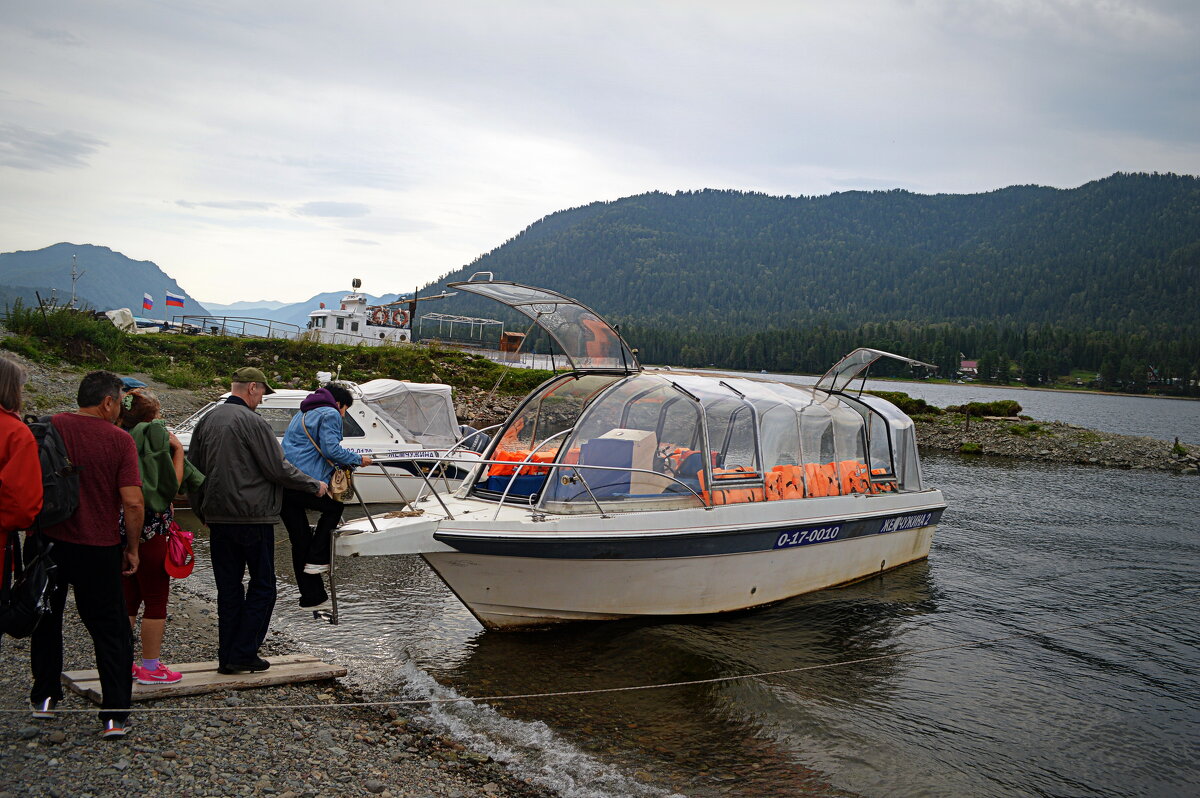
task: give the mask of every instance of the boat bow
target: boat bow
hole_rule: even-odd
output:
[[[339,531],[335,546],[336,554],[344,556],[366,556],[433,553],[455,551],[451,547],[434,539],[434,534],[438,529],[442,519],[425,515],[412,517],[375,517],[373,525],[360,522],[346,527]]]

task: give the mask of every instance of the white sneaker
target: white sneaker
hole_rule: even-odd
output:
[[[329,570],[329,564],[320,564],[306,563],[303,570],[305,574],[316,575],[327,573]]]
[[[46,720],[53,719],[55,716],[54,710],[57,704],[57,700],[50,698],[46,698],[39,702],[35,703],[31,703],[31,715],[33,719]]]
[[[117,739],[125,737],[128,733],[130,724],[126,721],[107,720],[103,722],[100,737],[107,739]]]

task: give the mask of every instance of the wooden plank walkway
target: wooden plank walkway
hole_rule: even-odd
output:
[[[325,663],[310,655],[295,654],[289,655],[265,657],[272,665],[267,671],[226,675],[217,673],[218,662],[213,661],[172,665],[172,669],[181,673],[183,677],[179,682],[172,684],[143,685],[134,683],[132,698],[133,702],[208,693],[216,691],[250,689],[282,684],[325,680],[345,676],[348,669]],[[61,676],[62,683],[70,690],[99,704],[102,696],[97,669],[64,672]]]

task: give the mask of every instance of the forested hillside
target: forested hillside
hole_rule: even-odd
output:
[[[88,244],[59,243],[39,250],[0,253],[0,294],[10,298],[21,297],[27,301],[34,290],[28,286],[53,288],[57,292],[55,299],[64,303],[70,299],[72,259],[75,255],[77,269],[81,276],[76,287],[77,298],[99,310],[127,307],[141,316],[143,293],[150,293],[155,307],[147,314],[155,318],[168,318],[173,315],[192,314],[207,315],[207,310],[154,262],[134,260],[107,247]],[[185,308],[166,308],[165,301],[166,290],[185,298]],[[40,288],[42,298],[48,300],[51,296],[48,288]]]
[[[976,195],[919,195],[904,191],[849,192],[819,197],[779,197],[731,191],[654,193],[568,210],[549,216],[442,282],[490,269],[498,278],[549,287],[579,299],[618,323],[647,361],[819,372],[846,348],[861,344],[890,346],[953,370],[959,354],[1001,364],[1007,359],[1033,382],[1074,367],[1104,370],[1115,379],[1137,380],[1148,365],[1177,377],[1195,369],[1200,350],[1200,180],[1192,176],[1117,174],[1072,190],[1019,186]],[[459,298],[453,312],[496,316],[496,306]]]

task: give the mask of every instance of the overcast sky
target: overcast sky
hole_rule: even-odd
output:
[[[200,301],[300,300],[361,278],[370,293],[405,291],[469,263],[545,215],[569,207],[645,192],[714,187],[799,195],[898,187],[924,193],[985,191],[1026,182],[1068,188],[1120,171],[1200,172],[1200,1],[996,0],[691,0],[618,0],[381,2],[0,0],[0,251],[41,248],[61,241],[98,244],[157,263]]]

